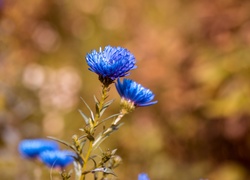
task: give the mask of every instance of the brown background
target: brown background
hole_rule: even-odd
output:
[[[31,179],[49,179],[50,170],[34,162],[23,160],[17,152],[17,144],[21,139],[54,136],[71,142],[72,134],[80,134],[79,128],[84,125],[77,109],[87,110],[80,100],[81,96],[93,107],[93,95],[99,96],[101,88],[96,75],[88,71],[85,59],[86,52],[108,45],[126,47],[136,56],[138,69],[132,71],[130,77],[149,88],[155,93],[158,104],[150,107],[140,108],[124,118],[125,125],[105,142],[102,148],[118,148],[118,153],[123,157],[123,164],[114,171],[120,179],[136,179],[139,172],[147,172],[152,180],[197,180],[203,178],[214,180],[244,180],[250,178],[250,122],[250,1],[246,0],[143,0],[34,0],[0,0],[0,175],[2,180],[16,179],[20,180]],[[119,109],[119,98],[113,85],[109,99],[116,98],[107,115],[117,113]]]

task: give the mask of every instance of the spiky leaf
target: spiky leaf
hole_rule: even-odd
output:
[[[100,116],[102,116],[105,111],[114,101],[114,99],[111,100],[105,103],[103,107],[100,111]]]
[[[103,167],[99,168],[97,168],[91,171],[92,172],[102,172],[106,174],[111,174],[115,176],[116,176],[114,172],[109,168]]]
[[[120,114],[114,114],[104,119],[100,122],[100,124],[110,119],[119,115]]]
[[[81,99],[84,103],[88,109],[90,111],[92,120],[94,119],[94,114],[90,107],[89,106],[84,100],[81,96]]]
[[[75,147],[67,142],[56,138],[54,137],[48,136],[48,138],[49,138],[56,141],[61,143],[67,146],[73,150],[76,151]]]
[[[79,108],[79,111],[84,120],[87,126],[89,123],[89,119]]]

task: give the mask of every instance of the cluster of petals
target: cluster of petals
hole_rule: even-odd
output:
[[[25,139],[27,140],[23,140],[19,143],[18,150],[22,157],[31,159],[32,158],[36,158],[40,160],[42,162],[49,167],[56,167],[63,168],[72,163],[74,160],[75,153],[71,151],[60,150],[59,148],[59,144],[56,142],[51,140],[43,139]]]
[[[152,91],[146,88],[134,81],[129,79],[124,79],[123,82],[118,79],[116,84],[116,88],[120,96],[128,101],[133,102],[134,104],[134,106],[138,107],[149,106],[157,103],[157,101],[151,101],[154,99],[154,95]]]
[[[89,67],[89,70],[99,75],[99,79],[108,79],[112,81],[120,77],[123,77],[129,75],[129,71],[136,68],[135,64],[136,62],[134,55],[127,50],[127,49],[120,47],[116,47],[106,46],[102,52],[101,47],[99,53],[95,50],[94,50],[86,55],[86,60]]]

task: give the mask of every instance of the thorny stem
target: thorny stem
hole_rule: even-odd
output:
[[[105,86],[103,86],[101,98],[97,106],[98,106],[98,109],[95,114],[94,124],[91,130],[90,131],[90,132],[94,132],[94,128],[97,126],[99,118],[100,118],[100,111],[102,110],[105,100],[108,96],[109,87]],[[89,143],[87,152],[84,158],[84,155],[82,158],[84,162],[81,172],[82,172],[80,179],[81,180],[85,180],[85,173],[87,165],[87,163],[91,154],[91,153],[93,149],[93,144],[94,140],[89,140]]]
[[[102,93],[101,96],[101,100],[99,102],[98,106],[98,110],[95,115],[95,122],[97,122],[100,117],[100,112],[102,109],[106,98],[108,97],[109,87],[103,85]]]

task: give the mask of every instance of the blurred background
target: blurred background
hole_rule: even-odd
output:
[[[42,138],[53,136],[70,142],[72,134],[80,134],[79,128],[83,127],[84,122],[77,110],[81,109],[87,113],[87,109],[80,100],[81,96],[92,107],[94,107],[93,95],[100,96],[101,86],[96,75],[87,70],[85,55],[92,50],[108,45],[126,47],[136,56],[138,69],[132,71],[130,77],[153,91],[156,95],[157,105],[138,109],[123,119],[125,124],[103,144],[102,148],[118,148],[117,152],[123,159],[123,163],[114,171],[120,179],[137,179],[137,173],[146,172],[152,180],[197,180],[201,179],[222,180],[250,180],[250,60],[250,1],[246,0],[138,0],[35,0],[12,1],[0,0],[0,175],[3,180],[49,179],[50,169],[20,158],[17,149],[19,141],[26,138]],[[107,112],[107,116],[119,112],[119,98],[113,86],[111,90],[110,99],[115,98],[115,102]]]

